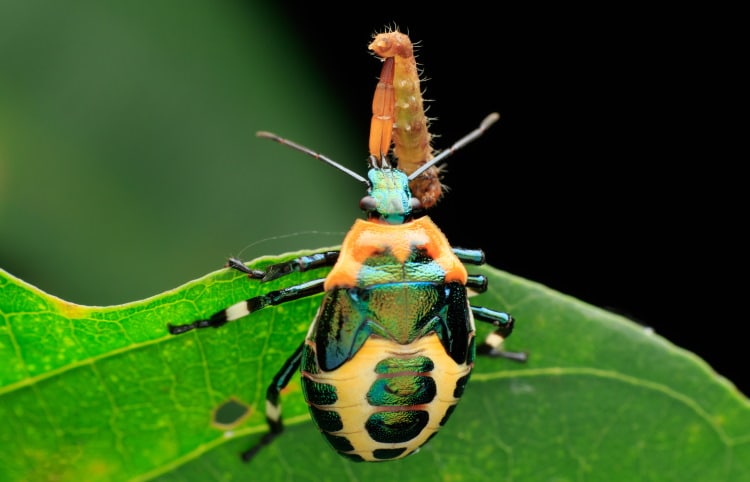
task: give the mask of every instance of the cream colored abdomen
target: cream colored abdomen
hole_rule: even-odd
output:
[[[326,410],[332,410],[338,413],[344,426],[341,430],[329,433],[333,435],[345,437],[355,449],[347,453],[357,454],[367,461],[383,460],[373,456],[373,451],[380,449],[406,449],[395,459],[408,455],[425,443],[439,428],[449,408],[456,404],[459,399],[454,396],[459,381],[471,372],[471,365],[463,364],[459,365],[447,354],[437,335],[434,333],[403,346],[378,337],[370,337],[354,357],[334,371],[315,374],[303,373],[304,376],[316,382],[333,385],[336,389],[337,400],[334,404],[317,407]],[[374,372],[378,362],[390,358],[408,359],[416,357],[425,357],[431,359],[433,366],[432,372],[418,374],[431,377],[435,385],[435,395],[430,402],[415,406],[373,406],[368,402],[367,395],[377,380],[388,376]],[[380,411],[410,411],[421,410],[429,414],[427,422],[423,429],[410,440],[393,443],[385,443],[374,440],[366,428],[366,424],[372,415]]]

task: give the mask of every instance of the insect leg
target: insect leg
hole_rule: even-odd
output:
[[[296,258],[285,262],[272,265],[267,267],[265,271],[259,270],[253,270],[249,268],[240,260],[236,258],[229,258],[227,266],[247,274],[251,279],[259,279],[263,282],[274,280],[292,273],[303,272],[313,269],[334,265],[339,255],[339,251],[326,251]]]
[[[218,328],[226,323],[246,316],[261,309],[321,293],[324,291],[324,278],[321,278],[286,288],[274,291],[242,301],[216,313],[207,319],[195,321],[191,323],[179,325],[168,324],[168,329],[171,334],[178,335],[194,329],[209,328]]]
[[[481,265],[485,263],[485,256],[484,252],[480,249],[468,249],[455,247],[451,247],[453,252],[463,263],[466,263],[476,265]]]
[[[248,462],[264,447],[281,434],[284,428],[282,421],[281,413],[280,392],[289,382],[296,372],[299,367],[304,346],[304,341],[287,360],[274,377],[272,382],[267,389],[266,400],[266,420],[270,431],[264,435],[257,444],[242,453],[241,457],[243,461]]]
[[[486,277],[482,275],[473,275],[469,274],[467,280],[466,287],[470,289],[476,293],[483,293],[487,290],[488,286],[488,281]]]
[[[470,306],[475,319],[492,324],[492,325],[498,328],[489,334],[482,343],[477,346],[477,353],[481,355],[485,355],[493,357],[501,357],[521,362],[525,362],[528,357],[527,353],[521,352],[511,352],[502,350],[502,345],[504,341],[511,333],[513,329],[514,320],[510,314],[476,306]]]
[[[481,265],[485,263],[485,257],[484,252],[480,249],[468,249],[453,247],[452,250],[454,254],[458,257],[461,262],[474,265]],[[466,283],[466,287],[472,290],[475,294],[484,292],[487,290],[488,282],[486,277],[482,275],[469,275]]]

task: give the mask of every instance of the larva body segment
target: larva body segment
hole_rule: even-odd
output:
[[[392,58],[394,63],[393,68],[392,86],[394,102],[393,113],[393,152],[398,161],[398,168],[409,175],[434,156],[431,144],[431,136],[428,129],[428,120],[425,113],[418,71],[412,42],[407,35],[397,31],[378,33],[368,48],[387,61]],[[413,195],[419,199],[425,209],[433,206],[442,196],[442,187],[438,167],[432,166],[417,178],[411,181],[410,186]],[[387,88],[382,75],[374,97],[379,98],[378,90]],[[373,142],[371,133],[371,154],[378,156],[379,152],[372,152]],[[380,140],[386,139],[378,134]]]

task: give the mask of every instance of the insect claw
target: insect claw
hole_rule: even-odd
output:
[[[193,329],[193,324],[172,325],[171,323],[167,325],[168,330],[171,335],[176,335],[184,333],[192,329]]]
[[[528,362],[528,352],[513,352],[501,350],[493,350],[490,354],[491,357],[498,357],[522,363]]]
[[[236,258],[229,258],[225,266],[239,271],[245,273],[249,278],[254,279],[262,279],[266,276],[266,272],[261,270],[254,270],[249,268],[240,260]]]

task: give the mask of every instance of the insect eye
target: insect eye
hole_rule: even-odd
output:
[[[360,201],[359,205],[361,210],[368,212],[374,211],[377,206],[376,201],[373,197],[369,196],[364,196]]]

